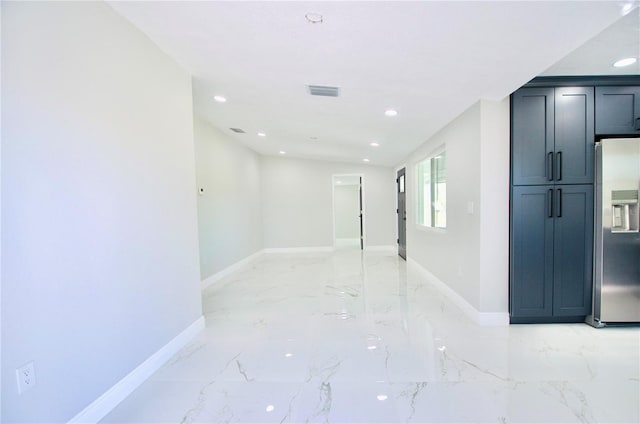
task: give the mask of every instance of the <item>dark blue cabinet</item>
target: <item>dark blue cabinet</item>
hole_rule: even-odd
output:
[[[512,95],[512,124],[511,128],[512,162],[510,273],[510,310],[512,322],[547,322],[567,320],[579,320],[590,312],[593,218],[593,197],[595,122],[595,87],[531,87],[520,89]]]
[[[557,87],[555,91],[555,106],[553,166],[553,179],[556,184],[589,184],[593,183],[595,133],[594,128],[594,87]]]
[[[544,186],[517,186],[512,188],[511,251],[510,300],[512,317],[547,317],[552,315],[553,309],[552,299],[553,293],[553,249],[554,245],[552,205],[553,199],[553,188]]]
[[[587,316],[591,311],[593,216],[593,185],[564,185],[555,187],[554,209],[553,276],[553,316]]]
[[[640,86],[606,86],[604,87],[596,87],[595,91],[596,95],[595,107],[596,111],[596,133],[600,135],[635,135],[640,134]]]
[[[554,150],[554,88],[525,88],[517,91],[512,95],[511,137],[512,141],[512,185],[534,185],[547,184],[551,179],[550,161],[554,159],[548,154]]]
[[[513,186],[512,192],[510,302],[512,318],[534,321],[538,318],[563,317],[584,317],[590,310],[592,279],[593,189],[593,185],[547,185],[543,186]]]
[[[515,92],[512,97],[512,185],[569,184],[588,184],[593,182],[594,116],[594,87],[559,87],[557,88],[524,88]]]
[[[511,196],[510,237],[510,313],[512,323],[580,321],[591,312],[593,245],[593,208],[594,152],[595,138],[606,136],[640,136],[640,76],[618,77],[575,77],[537,78],[511,95]]]

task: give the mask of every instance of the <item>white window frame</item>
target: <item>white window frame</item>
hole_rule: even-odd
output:
[[[434,226],[432,221],[433,219],[433,211],[431,205],[431,194],[429,193],[429,197],[426,204],[429,206],[429,221],[427,222],[421,223],[421,212],[424,212],[425,200],[425,195],[424,191],[422,200],[420,194],[423,183],[422,177],[419,172],[421,165],[427,161],[431,161],[444,153],[445,155],[445,171],[448,167],[447,164],[446,145],[441,145],[423,158],[415,163],[414,169],[416,177],[416,187],[415,194],[416,198],[415,221],[416,227],[421,230],[440,232],[445,232],[447,228],[446,217],[446,187],[445,190],[445,226]],[[447,179],[445,174],[445,188]]]

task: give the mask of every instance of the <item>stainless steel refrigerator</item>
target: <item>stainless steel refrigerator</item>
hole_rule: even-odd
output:
[[[593,314],[587,318],[587,322],[595,326],[601,326],[609,324],[640,323],[640,223],[639,204],[640,182],[640,138],[627,138],[625,139],[604,139],[596,144],[595,227]]]

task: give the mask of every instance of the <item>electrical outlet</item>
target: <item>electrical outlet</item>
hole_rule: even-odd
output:
[[[34,362],[32,361],[17,369],[16,372],[18,389],[19,395],[35,387],[36,383],[36,379]]]

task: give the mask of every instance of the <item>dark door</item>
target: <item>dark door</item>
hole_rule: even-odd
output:
[[[555,91],[555,144],[553,160],[554,169],[553,176],[556,184],[593,184],[594,150],[594,87],[557,87]]]
[[[364,247],[363,244],[364,243],[363,236],[363,206],[362,185],[362,177],[360,177],[359,180],[359,208],[360,230],[360,246],[362,251]]]
[[[548,317],[552,316],[553,276],[553,228],[554,186],[519,186],[512,189],[512,203],[511,232],[512,236],[510,281],[511,315],[515,317]]]
[[[554,140],[554,88],[524,88],[515,92],[512,97],[512,185],[538,185],[547,184],[553,180]]]
[[[405,190],[406,186],[405,175],[405,168],[401,168],[397,173],[397,192],[398,206],[397,210],[398,228],[398,252],[399,256],[406,260],[406,210],[405,203],[406,195]]]
[[[593,185],[575,185],[573,186],[556,186],[554,202],[554,273],[553,316],[584,316],[591,313],[593,229]]]
[[[604,87],[596,87],[595,92],[596,133],[600,135],[629,135],[640,134],[640,86],[622,87]]]

